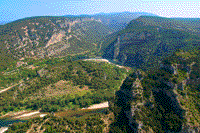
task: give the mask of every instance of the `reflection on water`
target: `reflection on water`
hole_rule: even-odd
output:
[[[9,119],[1,120],[0,118],[0,127],[8,127],[10,124],[22,122],[26,122],[28,120],[7,120]]]

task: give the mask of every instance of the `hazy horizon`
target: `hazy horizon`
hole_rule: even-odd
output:
[[[95,0],[73,0],[69,1],[57,0],[56,2],[52,0],[28,0],[30,1],[24,0],[10,0],[8,1],[4,1],[0,2],[0,24],[9,22],[28,17],[39,16],[52,16],[75,15],[90,15],[102,13],[108,13],[131,12],[145,12],[157,15],[163,17],[172,18],[176,17],[177,18],[200,18],[200,3],[198,0],[194,1],[177,1],[163,0],[165,1],[153,0],[149,1],[145,0],[140,1],[134,0],[120,0],[116,1],[108,0],[103,0],[99,1]]]

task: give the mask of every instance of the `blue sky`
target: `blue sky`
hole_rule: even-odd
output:
[[[106,13],[113,12],[121,12],[125,11],[136,12],[147,12],[156,14],[160,16],[167,17],[179,17],[196,18],[200,18],[200,0],[183,0],[179,1],[171,0],[150,0],[152,1],[144,0],[89,0],[35,0],[0,0],[0,23],[4,22],[13,21],[21,18],[35,16],[41,16],[48,15],[57,16],[66,15],[73,14],[71,15],[88,14],[93,14],[102,12]]]

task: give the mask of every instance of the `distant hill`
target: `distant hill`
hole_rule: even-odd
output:
[[[2,47],[6,47],[6,49],[16,57],[19,58],[26,56],[30,57],[33,56],[41,56],[39,57],[49,56],[70,54],[74,54],[78,53],[87,52],[94,50],[99,39],[101,39],[107,35],[113,30],[99,22],[95,20],[90,17],[76,17],[72,16],[66,17],[53,17],[47,16],[49,17],[33,17],[21,19],[7,24],[0,27],[1,29],[0,35],[1,37],[0,42]],[[65,50],[65,54],[61,53]]]
[[[198,49],[200,42],[200,23],[199,19],[190,19],[166,18],[154,16],[142,16],[138,18],[131,21],[126,27],[126,28],[118,32],[109,35],[106,39],[102,41],[101,52],[104,58],[112,59],[122,64],[134,67],[138,67],[144,69],[151,67],[153,68],[159,66],[159,62],[165,57],[169,56],[178,49],[182,49],[186,50],[193,49]]]
[[[143,15],[150,16],[158,16],[156,15],[151,13],[143,12],[123,12],[119,13],[120,12],[116,13],[101,13],[93,15],[91,16],[98,20],[101,20],[102,23],[105,24],[116,31],[123,30],[121,29],[125,28],[128,23],[132,20],[138,17]]]
[[[6,22],[0,22],[0,25],[2,25],[6,24]]]

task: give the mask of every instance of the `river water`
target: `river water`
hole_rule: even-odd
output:
[[[10,123],[11,124],[21,122],[26,122],[26,120],[7,120],[9,119],[1,120],[0,118],[0,127],[8,127]]]
[[[7,130],[10,124],[11,126],[13,123],[26,122],[26,120],[10,120],[6,119],[2,120],[0,118],[0,133],[4,133],[6,130],[7,132]]]

